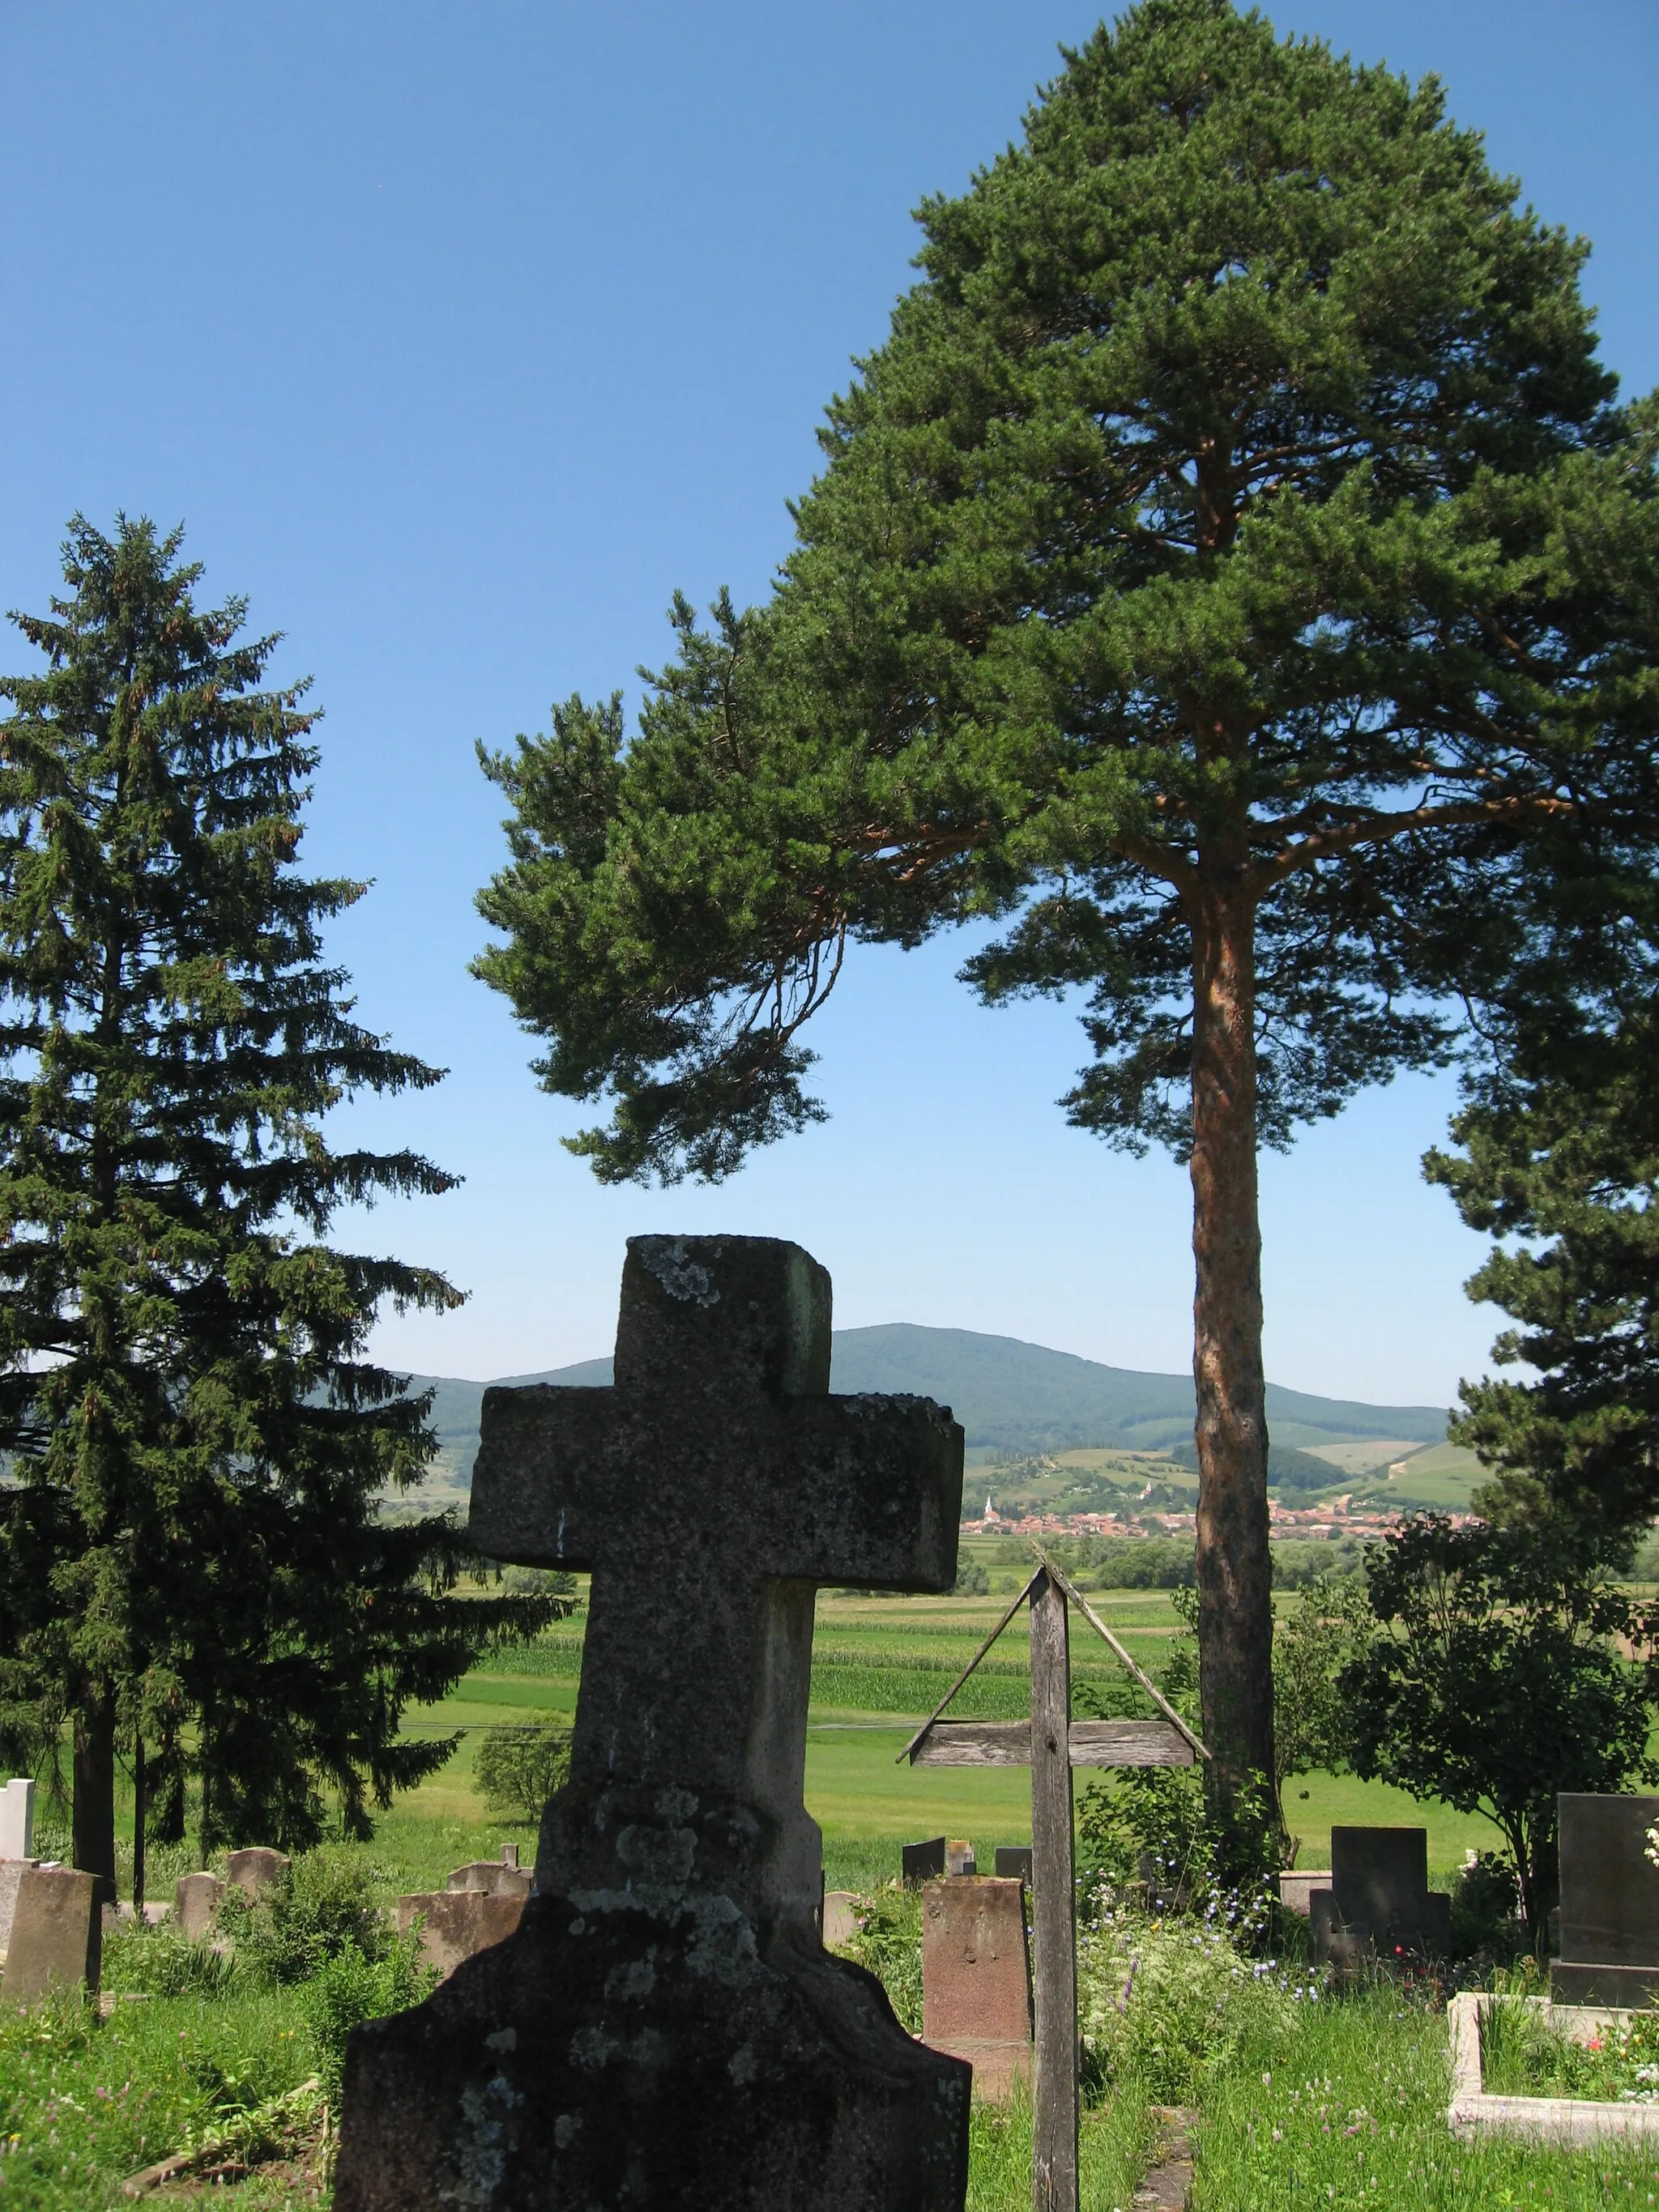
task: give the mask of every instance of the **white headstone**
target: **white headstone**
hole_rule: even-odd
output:
[[[27,1859],[33,1856],[33,1820],[35,1784],[33,1778],[12,1778],[0,1792],[0,1859]]]

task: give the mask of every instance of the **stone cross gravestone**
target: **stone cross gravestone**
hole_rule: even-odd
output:
[[[592,1573],[569,1779],[544,1814],[533,1893],[515,1936],[465,1963],[422,2008],[354,2030],[348,2052],[335,2198],[337,2212],[571,2212],[598,2205],[695,2212],[959,2212],[965,2194],[969,2069],[908,2038],[873,1978],[822,1948],[822,1840],[802,1802],[815,1587],[824,1583],[947,1592],[954,1581],[963,1438],[946,1413],[924,1399],[829,1396],[830,1279],[800,1248],[769,1239],[638,1237],[628,1247],[611,1389],[539,1387],[487,1392],[472,1491],[471,1534],[491,1558]]]
[[[1659,1796],[1561,1793],[1558,1798],[1560,1903],[1560,1955],[1551,1966],[1551,1995],[1555,2002],[1639,2008],[1652,2008],[1659,1993],[1659,1871],[1646,1859],[1647,1831],[1659,1823]]]

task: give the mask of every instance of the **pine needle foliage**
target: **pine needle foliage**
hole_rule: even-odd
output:
[[[453,1179],[418,1155],[333,1149],[323,1121],[353,1094],[424,1090],[440,1074],[353,1022],[345,974],[325,961],[321,932],[365,887],[298,872],[301,814],[316,757],[303,687],[260,688],[276,639],[243,636],[244,602],[200,608],[179,535],[121,518],[109,538],[77,516],[64,548],[65,592],[47,617],[13,616],[46,666],[0,682],[10,713],[0,726],[0,1441],[10,1468],[0,1504],[0,1723],[15,1753],[73,1742],[75,1863],[112,1879],[114,1759],[132,1758],[155,1834],[182,1833],[188,1771],[199,1787],[201,1842],[313,1843],[333,1814],[348,1834],[444,1760],[451,1746],[398,1741],[404,1704],[443,1694],[487,1639],[541,1619],[537,1600],[448,1600],[465,1540],[447,1519],[390,1521],[380,1505],[416,1480],[436,1449],[422,1400],[364,1354],[378,1308],[447,1310],[459,1295],[432,1270],[331,1247],[325,1232],[341,1205],[450,1188]]]
[[[1613,814],[1651,830],[1659,528],[1651,414],[1620,411],[1577,285],[1586,246],[1542,223],[1446,112],[1441,87],[1352,63],[1220,0],[1142,0],[1067,57],[1013,143],[959,195],[924,203],[919,279],[821,429],[825,469],[795,512],[798,541],[765,607],[718,602],[709,627],[675,600],[676,661],[654,677],[631,739],[617,698],[559,707],[551,731],[484,763],[511,803],[511,860],[480,900],[502,938],[476,964],[548,1048],[537,1069],[549,1091],[606,1107],[574,1144],[602,1178],[719,1176],[817,1115],[802,1033],[858,940],[909,945],[973,919],[1006,925],[963,973],[988,1003],[1044,993],[1079,1001],[1092,1057],[1062,1103],[1072,1121],[1132,1151],[1160,1143],[1189,1161],[1194,1188],[1200,1625],[1205,1731],[1219,1784],[1273,1772],[1257,1153],[1401,1069],[1445,1062],[1512,940],[1503,922],[1533,841]]]

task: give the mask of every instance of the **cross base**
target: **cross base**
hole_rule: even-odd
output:
[[[848,1962],[781,1942],[763,1959],[752,1923],[719,1893],[685,1892],[652,1908],[625,1898],[532,1896],[517,1936],[466,1962],[423,2006],[356,2030],[349,2050],[336,2212],[581,2212],[598,2205],[714,2212],[959,2212],[966,2185],[970,2068],[913,2041],[898,2025],[876,1979]]]

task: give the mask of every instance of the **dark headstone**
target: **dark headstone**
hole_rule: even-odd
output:
[[[997,1877],[1020,1880],[1029,1887],[1031,1881],[1032,1846],[997,1846],[994,1852],[994,1873]]]
[[[642,1237],[628,1248],[612,1389],[544,1387],[488,1391],[472,1487],[471,1535],[490,1558],[592,1573],[569,1779],[544,1813],[533,1892],[517,1935],[464,1963],[425,2006],[354,2030],[349,2046],[336,2184],[336,2212],[580,2212],[599,2204],[654,2212],[959,2212],[965,2192],[969,2070],[907,2037],[873,1978],[822,1948],[822,1839],[801,1802],[815,1589],[823,1583],[947,1591],[954,1581],[963,1432],[930,1401],[828,1396],[830,1280],[800,1249],[768,1240]]]
[[[1558,1799],[1560,1892],[1559,1956],[1551,1966],[1551,1995],[1556,2002],[1651,2009],[1659,1993],[1659,1871],[1646,1859],[1647,1831],[1659,1823],[1659,1796],[1562,1793]]]
[[[973,2064],[975,2093],[997,2100],[1008,2096],[1016,2080],[1030,2077],[1032,2041],[1032,2005],[1024,1883],[1015,1879],[958,1877],[927,1882],[922,1890],[924,2041]]]
[[[97,1878],[88,1872],[36,1867],[27,1869],[21,1880],[0,1996],[8,2006],[27,2005],[55,1990],[68,1990],[78,1985],[94,1994],[99,1985],[102,1935]]]
[[[943,1877],[945,1871],[946,1838],[942,1836],[925,1841],[902,1845],[901,1853],[902,1881],[906,1887],[916,1887],[929,1880]]]
[[[1331,1963],[1350,1966],[1366,1957],[1386,1962],[1396,1960],[1444,1956],[1450,1945],[1449,1897],[1427,1889],[1427,1829],[1416,1826],[1336,1826],[1332,1827],[1330,1886],[1311,1888],[1306,1894],[1316,1956]]]

